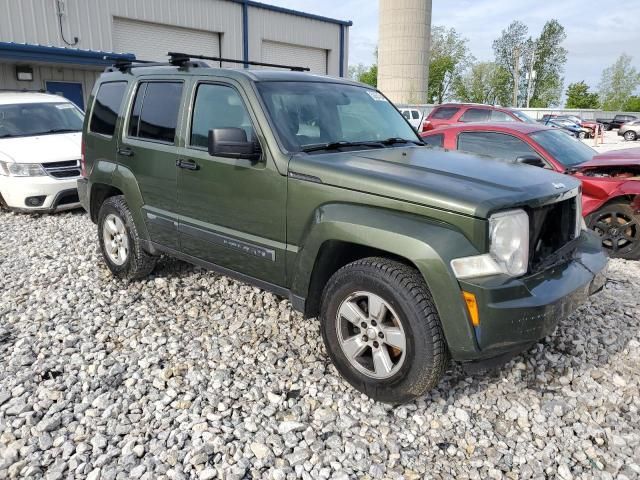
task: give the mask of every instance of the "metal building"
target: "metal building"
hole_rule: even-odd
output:
[[[42,89],[62,94],[83,107],[100,72],[116,58],[154,60],[166,60],[166,51],[178,51],[227,58],[306,66],[314,73],[343,76],[347,73],[349,21],[337,20],[247,0],[0,0],[0,89]],[[226,67],[239,68],[237,64],[222,64]]]
[[[379,5],[378,84],[378,88],[394,102],[400,104],[416,104],[425,103],[427,98],[432,6],[432,0],[380,0]]]

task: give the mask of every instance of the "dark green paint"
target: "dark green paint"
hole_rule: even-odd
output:
[[[572,306],[600,284],[598,274],[607,262],[596,243],[586,232],[580,240],[576,260],[527,278],[516,279],[500,276],[459,282],[450,270],[451,259],[484,253],[488,250],[488,216],[495,211],[556,201],[579,187],[576,180],[542,170],[423,147],[410,147],[291,156],[281,146],[254,86],[258,81],[313,81],[343,83],[347,81],[286,72],[209,69],[182,69],[155,67],[103,74],[101,81],[126,79],[130,84],[114,138],[107,138],[85,131],[86,159],[92,174],[79,185],[82,202],[88,209],[97,185],[111,185],[124,193],[145,244],[201,264],[221,267],[223,272],[237,273],[279,293],[288,292],[298,308],[304,307],[319,252],[327,242],[337,241],[374,248],[405,259],[419,269],[432,293],[452,356],[461,361],[487,357],[522,345],[547,333]],[[256,162],[210,156],[205,150],[190,147],[187,141],[193,100],[198,82],[222,83],[236,89],[247,107],[264,155]],[[136,84],[141,80],[178,78],[184,81],[183,102],[174,146],[128,139],[123,135]],[[481,328],[474,332],[461,296],[462,288],[477,294],[480,304]],[[178,159],[195,160],[200,170],[193,171],[176,168]],[[133,157],[117,156],[115,152],[122,145],[135,150]]]

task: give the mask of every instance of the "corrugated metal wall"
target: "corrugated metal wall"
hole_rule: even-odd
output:
[[[249,7],[249,44],[250,60],[259,61],[262,49],[262,41],[269,41],[310,47],[327,50],[327,71],[329,75],[338,76],[340,72],[340,25],[324,22],[318,20],[296,17],[253,7]],[[346,73],[346,51],[344,72]]]
[[[83,69],[76,69],[67,67],[61,68],[54,66],[32,65],[34,78],[33,82],[16,81],[15,64],[0,63],[0,89],[20,89],[34,90],[45,89],[45,81],[58,81],[77,82],[82,84],[85,104],[86,104],[93,85],[102,71]]]

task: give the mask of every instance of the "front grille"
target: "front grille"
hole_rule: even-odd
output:
[[[70,160],[68,161],[52,162],[41,164],[47,174],[55,178],[69,178],[78,177],[81,175],[80,166],[80,160]]]
[[[532,273],[550,264],[554,264],[571,254],[572,249],[565,248],[575,239],[576,231],[576,216],[578,212],[577,204],[580,196],[535,208],[530,213],[530,240],[529,269]]]

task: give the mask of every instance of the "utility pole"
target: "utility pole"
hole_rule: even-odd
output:
[[[519,60],[520,52],[518,46],[514,50],[514,75],[513,73],[514,78],[513,95],[512,106],[518,108],[518,101],[519,79]]]
[[[532,95],[535,84],[536,76],[536,71],[534,70],[535,54],[535,43],[531,53],[531,58],[527,75],[527,90],[526,107],[529,108],[530,104],[531,95]]]

